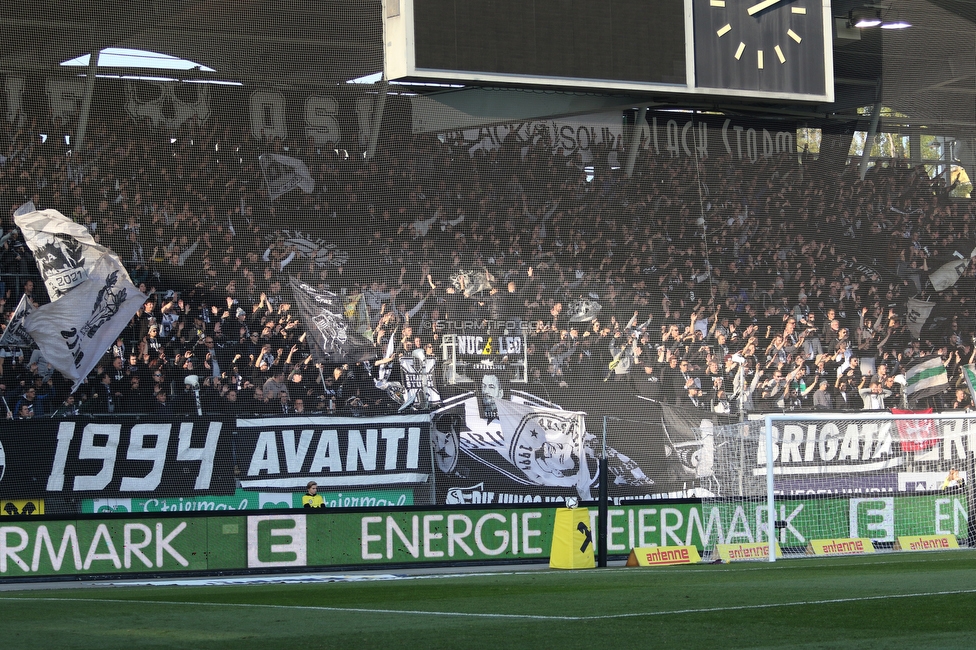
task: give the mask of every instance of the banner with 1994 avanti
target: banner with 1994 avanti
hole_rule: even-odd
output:
[[[21,425],[0,422],[0,499],[43,499],[46,515],[73,514],[83,506],[131,511],[137,502],[167,500],[169,510],[182,503],[208,503],[219,497],[232,497],[242,489],[247,493],[240,499],[226,499],[225,506],[259,509],[270,503],[292,506],[295,493],[303,493],[309,480],[318,482],[335,507],[424,503],[434,503],[429,416],[416,414],[366,418],[303,417],[237,419],[201,418],[179,421],[122,417],[102,421],[82,418],[33,420],[29,437]]]
[[[288,511],[259,513],[211,512],[103,516],[93,515],[54,520],[20,520],[0,525],[0,579],[51,576],[87,576],[148,573],[154,574],[264,570],[287,571],[334,567],[356,567],[473,561],[481,563],[544,560],[549,557],[556,508],[548,506],[378,510],[370,512],[310,512]],[[918,496],[785,500],[779,506],[779,544],[785,548],[804,548],[809,540],[858,537],[886,543],[906,535],[967,535],[967,505],[964,495],[926,495]],[[612,555],[625,555],[633,547],[693,545],[704,551],[718,544],[759,543],[768,540],[765,503],[726,503],[707,506],[686,502],[619,506],[608,509],[607,552]],[[597,544],[595,509],[591,509],[589,526],[580,531],[580,542]]]
[[[632,419],[598,415],[599,404],[586,405],[589,412],[565,410],[528,392],[510,389],[504,399],[484,389],[447,398],[434,412],[367,417],[296,416],[172,421],[122,416],[108,420],[78,418],[33,420],[29,437],[17,423],[0,422],[0,499],[12,503],[9,514],[21,513],[15,501],[30,500],[37,516],[113,510],[125,511],[293,507],[311,480],[317,482],[328,507],[534,503],[562,503],[567,497],[594,500],[598,489],[598,457],[606,450],[610,498],[617,502],[647,499],[754,497],[765,493],[766,453],[761,421],[748,424],[755,435],[736,438],[741,427],[726,416],[656,403],[627,406]],[[888,495],[943,490],[949,470],[957,469],[961,481],[970,479],[967,460],[973,455],[970,419],[930,419],[920,412],[918,419],[891,421],[815,421],[778,424],[774,429],[775,493],[780,496],[843,494]]]
[[[485,504],[563,502],[568,495],[588,501],[597,495],[598,459],[602,446],[603,415],[567,410],[525,391],[509,390],[505,399],[490,390],[490,382],[482,382],[482,390],[448,397],[431,413],[377,415],[370,417],[295,416],[228,419],[204,417],[178,421],[134,417],[47,419],[33,420],[30,437],[17,424],[0,422],[0,499],[44,499],[46,515],[79,513],[79,504],[130,512],[153,500],[176,499],[166,505],[207,504],[263,509],[269,504],[292,502],[274,494],[302,494],[311,480],[340,507],[367,503],[388,504],[391,490],[407,495],[411,504]],[[711,441],[697,441],[694,431],[703,426],[721,426],[727,417],[652,404],[636,405],[628,412],[640,419],[610,418],[606,439],[611,499],[686,497],[698,495],[699,486],[711,482]],[[238,489],[249,493],[239,500],[230,499]]]

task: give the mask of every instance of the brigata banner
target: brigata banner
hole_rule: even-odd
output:
[[[974,449],[971,419],[933,419],[920,415],[917,420],[805,421],[774,426],[773,434],[776,492],[787,495],[866,492],[886,492],[941,489],[934,477],[944,478],[950,467],[965,467]],[[766,448],[761,425],[757,429],[761,434],[746,441],[746,471],[753,478],[752,488],[765,490]],[[723,436],[715,451],[726,456],[739,454],[736,447]],[[738,477],[726,475],[723,480],[728,484]],[[716,461],[716,467],[724,466]]]
[[[146,421],[135,418],[118,417],[108,421],[77,419],[34,419],[28,431],[19,423],[0,423],[0,490],[5,498],[99,497],[103,498],[151,495],[156,497],[233,494],[235,489],[233,466],[233,428],[221,420],[163,421]]]
[[[473,561],[483,562],[549,559],[556,508],[552,507],[525,508],[393,509],[352,512],[283,510],[245,514],[231,511],[125,515],[87,515],[66,520],[22,519],[0,523],[0,579],[32,576],[234,571],[257,569],[296,570],[342,566],[373,566]],[[934,495],[928,496],[782,501],[777,518],[785,523],[778,540],[780,547],[804,548],[811,540],[858,537],[878,542],[894,542],[898,537],[928,535],[967,536],[967,507],[963,495]],[[707,550],[723,544],[741,547],[766,543],[766,504],[654,503],[609,508],[607,552],[625,556],[632,548],[690,546]],[[596,508],[590,509],[590,529],[596,530]]]
[[[309,481],[317,482],[320,490],[339,488],[349,489],[382,486],[410,486],[432,488],[430,432],[430,416],[418,414],[368,418],[290,417],[238,419],[236,423],[235,452],[239,469],[241,487],[250,490],[285,491],[303,491]]]

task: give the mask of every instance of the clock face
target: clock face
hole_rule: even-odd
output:
[[[821,96],[826,94],[824,38],[824,0],[693,0],[694,16],[696,87],[807,94]]]

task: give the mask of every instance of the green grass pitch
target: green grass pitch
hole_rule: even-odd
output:
[[[3,648],[126,648],[425,648],[674,648],[976,648],[976,551],[919,554],[891,553],[871,556],[659,568],[570,571],[535,570],[360,582],[232,586],[122,587],[0,592]]]

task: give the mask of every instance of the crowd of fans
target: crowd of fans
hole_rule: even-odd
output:
[[[39,305],[48,300],[31,254],[11,216],[26,200],[73,218],[119,255],[134,281],[150,298],[77,393],[35,351],[3,349],[0,394],[9,418],[82,413],[301,413],[400,408],[377,384],[378,363],[316,363],[289,289],[288,276],[363,304],[378,356],[384,358],[390,336],[396,339],[390,367],[397,380],[396,357],[421,349],[440,359],[441,342],[453,323],[517,324],[526,337],[529,387],[568,408],[579,391],[638,394],[661,401],[717,411],[888,408],[902,405],[903,367],[922,356],[941,355],[952,384],[932,405],[941,409],[972,407],[958,368],[975,360],[974,270],[971,264],[955,286],[937,294],[926,280],[931,261],[973,237],[973,204],[954,199],[922,169],[896,162],[874,165],[863,182],[854,167],[827,169],[808,154],[784,154],[750,163],[719,156],[698,160],[641,152],[631,178],[608,164],[607,152],[593,148],[591,163],[553,148],[543,136],[528,144],[510,139],[495,150],[469,153],[466,143],[390,127],[372,160],[303,142],[257,139],[244,127],[189,121],[176,134],[125,117],[92,119],[84,151],[68,151],[64,125],[37,117],[0,125],[0,199],[4,205],[0,301],[7,322],[23,294]],[[305,161],[315,181],[315,192],[292,191],[269,202],[258,155],[281,153]],[[942,328],[915,338],[906,326],[906,302],[913,295],[950,308]],[[467,297],[452,280],[462,270],[488,271],[492,286]]]

